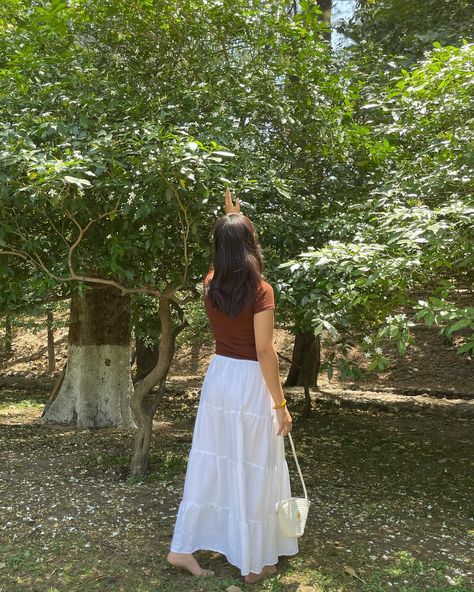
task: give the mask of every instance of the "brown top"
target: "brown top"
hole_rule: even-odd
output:
[[[215,353],[221,355],[241,359],[258,360],[256,351],[253,320],[254,314],[269,309],[275,308],[273,287],[263,279],[257,291],[253,304],[235,318],[226,316],[211,305],[210,300],[206,294],[204,299],[206,311],[209,319],[216,344]],[[206,275],[204,279],[204,286],[206,287],[213,275],[212,269]]]

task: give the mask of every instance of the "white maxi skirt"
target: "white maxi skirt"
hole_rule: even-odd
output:
[[[258,361],[237,359],[214,353],[207,370],[201,391],[187,466],[182,500],[179,506],[170,550],[179,553],[192,553],[197,550],[209,550],[224,554],[229,562],[240,569],[241,575],[261,572],[264,566],[275,564],[280,556],[298,554],[298,539],[285,537],[279,533],[275,503],[291,496],[288,466],[286,462],[284,436],[277,436],[278,422],[273,400],[264,379]],[[276,465],[280,446],[280,466]]]

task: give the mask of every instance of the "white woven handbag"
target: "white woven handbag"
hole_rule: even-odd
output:
[[[277,514],[280,532],[284,536],[293,538],[300,537],[303,535],[309,509],[311,502],[308,498],[303,476],[297,459],[291,433],[288,433],[289,438],[296,464],[303,487],[304,493],[304,498],[293,497],[277,502],[275,508]],[[280,470],[283,466],[284,454],[284,446],[278,446],[278,459]]]

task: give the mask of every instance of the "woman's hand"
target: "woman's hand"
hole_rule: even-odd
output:
[[[276,410],[277,416],[279,423],[279,429],[276,435],[281,435],[286,436],[292,429],[292,418],[285,404],[285,406]]]
[[[236,198],[235,204],[234,206],[230,191],[227,187],[226,189],[225,194],[225,212],[226,214],[235,213],[240,213],[240,203],[239,198]]]

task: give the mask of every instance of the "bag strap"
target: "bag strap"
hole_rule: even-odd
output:
[[[301,481],[302,485],[303,485],[304,495],[306,500],[308,499],[307,492],[304,481],[303,477],[297,458],[295,448],[294,446],[292,437],[290,432],[287,433],[289,434],[287,434],[289,438],[292,450],[296,464]]]

